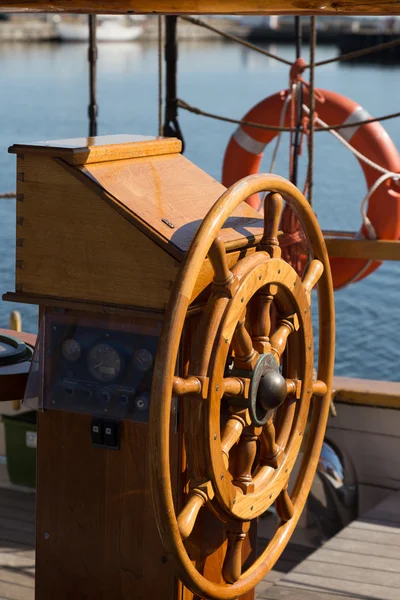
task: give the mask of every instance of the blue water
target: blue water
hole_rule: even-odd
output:
[[[1,45],[2,92],[0,98],[0,191],[15,190],[15,157],[6,153],[12,143],[83,136],[87,135],[88,76],[87,49],[84,45],[15,45]],[[400,381],[400,345],[398,340],[400,316],[399,295],[400,264],[388,262],[367,279],[336,294],[337,331],[336,374]],[[220,43],[192,43],[180,44],[179,63],[179,97],[205,110],[238,118],[242,117],[251,106],[266,96],[288,86],[288,67],[236,45]],[[126,133],[157,134],[157,49],[154,44],[133,43],[100,45],[98,71],[99,134]],[[366,191],[363,176],[357,161],[328,134],[320,132],[316,137],[315,200],[314,206],[322,227],[358,230],[360,225],[359,204]],[[318,87],[329,88],[359,101],[371,114],[379,115],[397,111],[400,92],[400,66],[335,64],[318,69],[316,79]],[[186,141],[186,156],[219,180],[223,153],[234,126],[181,112],[180,122]],[[15,204],[14,200],[0,200],[0,291],[14,290]],[[20,305],[24,330],[36,332],[37,307]],[[276,171],[285,177],[288,173],[287,141],[284,137]],[[400,120],[390,120],[384,126],[400,149]],[[0,326],[7,327],[9,313],[15,306],[3,301],[0,305]],[[293,48],[279,46],[270,49],[288,58],[293,58]],[[319,50],[317,60],[336,54],[335,48],[324,47]],[[268,170],[269,163],[267,154],[262,168]]]

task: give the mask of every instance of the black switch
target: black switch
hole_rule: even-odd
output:
[[[91,430],[92,442],[93,446],[103,446],[104,444],[104,426],[103,421],[99,420],[93,419],[91,423]]]
[[[119,422],[115,421],[103,421],[104,431],[104,446],[111,449],[119,449],[120,427]]]

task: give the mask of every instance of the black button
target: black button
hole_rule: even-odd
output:
[[[72,387],[68,387],[66,390],[67,394],[71,396],[74,394],[74,389]]]
[[[103,422],[100,420],[92,420],[91,425],[91,430],[92,442],[94,446],[103,446],[104,444],[104,429]]]
[[[115,449],[119,449],[119,422],[111,421],[104,421],[104,445],[109,448]]]
[[[85,391],[84,389],[84,395],[86,398],[90,398],[92,396],[92,392],[90,390],[86,389]]]
[[[127,404],[128,402],[128,396],[125,394],[123,394],[119,396],[119,402],[122,404]]]
[[[107,392],[102,392],[101,397],[102,401],[105,402],[109,402],[110,398],[110,394]]]

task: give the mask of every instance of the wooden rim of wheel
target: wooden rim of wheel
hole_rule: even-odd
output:
[[[334,358],[334,305],[331,273],[324,240],[316,218],[308,202],[295,186],[279,176],[258,174],[244,178],[229,188],[218,200],[206,216],[195,236],[182,264],[166,310],[163,329],[160,337],[154,371],[150,412],[149,453],[150,482],[157,525],[166,551],[175,561],[179,577],[192,591],[202,597],[218,600],[231,600],[246,593],[257,585],[273,565],[287,543],[303,509],[317,465],[323,441],[329,410]],[[275,210],[282,197],[295,211],[303,227],[307,239],[311,257],[322,264],[318,288],[319,318],[319,341],[318,378],[325,392],[313,406],[310,428],[314,434],[306,439],[299,476],[292,492],[293,516],[286,521],[281,522],[268,546],[253,564],[233,583],[218,584],[208,580],[193,565],[183,542],[176,515],[171,485],[170,456],[171,405],[174,387],[174,378],[181,336],[193,289],[204,261],[208,255],[213,264],[215,275],[226,285],[229,277],[213,258],[213,252],[220,253],[219,232],[227,219],[240,203],[250,196],[262,192],[270,193],[265,202],[265,218],[266,226],[260,247],[267,252],[280,244],[275,236],[271,237],[266,220],[274,220],[273,231],[277,231],[280,214]],[[180,381],[180,388],[194,391],[199,382],[194,378]],[[299,481],[306,481],[310,485],[299,485]]]

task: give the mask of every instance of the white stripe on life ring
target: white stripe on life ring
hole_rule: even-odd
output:
[[[234,133],[233,137],[239,146],[246,151],[250,153],[255,155],[262,154],[265,148],[266,144],[262,142],[257,141],[252,138],[239,126]]]
[[[372,118],[370,114],[362,106],[358,106],[347,118],[342,125],[348,125]],[[350,142],[351,139],[361,126],[362,125],[356,125],[353,127],[347,127],[342,129],[338,129],[337,133],[347,141]]]

